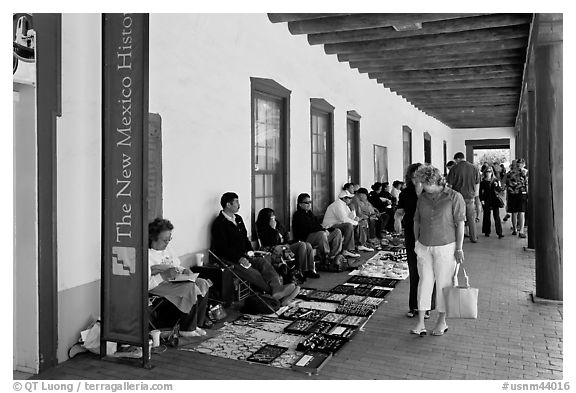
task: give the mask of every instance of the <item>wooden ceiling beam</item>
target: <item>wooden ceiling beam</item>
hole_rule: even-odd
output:
[[[492,79],[511,78],[516,77],[520,79],[523,75],[521,71],[512,71],[508,72],[500,72],[481,74],[449,75],[443,75],[437,76],[433,75],[419,76],[421,77],[413,76],[396,76],[390,79],[380,78],[376,78],[379,83],[395,82],[416,83],[443,82],[470,81],[485,80]]]
[[[453,76],[475,74],[482,74],[503,72],[518,71],[518,69],[522,69],[522,67],[518,65],[493,65],[491,66],[467,67],[438,70],[422,70],[385,72],[371,73],[368,75],[372,78],[393,79],[396,77],[404,78],[415,77]]]
[[[464,102],[468,101],[485,102],[483,101],[490,102],[492,99],[494,102],[508,100],[518,100],[520,97],[520,91],[516,89],[511,92],[506,92],[500,91],[498,95],[494,96],[494,92],[492,88],[490,91],[482,93],[475,90],[469,94],[463,93],[448,97],[443,96],[441,95],[437,97],[435,96],[418,95],[418,96],[409,94],[409,92],[405,93],[406,99],[411,102],[425,103],[429,102],[438,103]]]
[[[505,117],[499,118],[479,117],[474,116],[466,117],[446,117],[439,115],[430,115],[444,122],[455,124],[459,124],[458,128],[465,126],[470,127],[474,126],[480,128],[495,126],[497,124],[507,124],[511,122],[514,124],[514,117],[512,116]]]
[[[524,38],[528,37],[530,24],[524,24],[519,26],[503,27],[462,32],[391,39],[386,39],[348,43],[328,44],[324,44],[324,50],[326,54],[336,54],[366,52],[385,50],[392,50],[409,49],[454,44],[461,44],[465,43],[469,44],[478,42],[497,41],[505,39],[520,38]]]
[[[489,107],[493,106],[510,105],[514,105],[518,108],[519,100],[509,99],[499,100],[495,99],[491,101],[480,101],[464,100],[458,99],[460,100],[454,100],[450,102],[438,102],[431,100],[430,101],[413,103],[412,104],[421,108],[433,109],[450,108],[477,107]]]
[[[273,23],[290,22],[306,20],[338,16],[349,15],[351,14],[326,13],[284,13],[286,14],[278,13],[267,13],[269,20]]]
[[[508,114],[484,113],[473,114],[475,113],[463,114],[446,114],[433,112],[429,112],[436,114],[434,115],[444,119],[451,120],[459,119],[462,121],[476,121],[480,120],[487,121],[494,121],[507,120],[514,119],[516,113]]]
[[[391,26],[405,25],[466,17],[484,15],[482,14],[470,14],[443,13],[435,14],[431,13],[413,14],[408,13],[392,14],[382,14],[368,13],[366,14],[353,14],[300,21],[288,22],[289,31],[293,34],[309,34],[372,28]]]
[[[476,128],[482,128],[505,127],[514,127],[514,122],[509,119],[496,119],[492,121],[485,119],[447,119],[439,117],[431,116],[448,125],[453,129]]]
[[[479,75],[475,74],[476,78],[467,78],[461,79],[461,76],[452,77],[455,79],[448,79],[451,77],[429,77],[425,80],[424,78],[412,80],[410,79],[377,79],[377,81],[387,87],[402,87],[434,86],[437,85],[439,86],[452,84],[461,85],[480,83],[498,84],[499,83],[509,83],[513,82],[521,88],[522,76],[520,75],[502,75],[499,73],[494,74],[487,74],[493,77],[487,78],[483,78]]]
[[[444,90],[433,92],[428,91],[418,92],[406,92],[398,95],[400,95],[408,100],[415,99],[435,98],[440,99],[454,97],[463,97],[468,98],[478,96],[493,96],[517,94],[520,94],[520,89],[507,87],[508,88],[485,88],[463,89],[458,89]]]
[[[452,129],[467,129],[482,128],[486,128],[507,127],[514,126],[514,123],[504,122],[495,122],[497,123],[489,124],[485,124],[483,123],[479,124],[475,123],[468,125],[464,125],[456,123],[451,125],[445,124]]]
[[[479,16],[456,19],[424,22],[421,30],[397,31],[392,27],[384,27],[343,31],[312,34],[308,34],[308,42],[312,45],[341,43],[393,38],[401,38],[417,36],[450,33],[507,26],[511,26],[530,23],[533,14],[496,14],[492,15]]]
[[[526,51],[521,48],[516,49],[511,49],[492,51],[486,51],[471,53],[455,53],[451,54],[437,53],[430,55],[413,57],[409,56],[405,57],[395,57],[365,60],[352,60],[349,63],[352,68],[356,68],[376,66],[395,66],[407,64],[431,64],[480,58],[484,59],[489,58],[496,58],[525,57]]]
[[[487,101],[483,102],[475,102],[464,100],[459,101],[455,100],[449,103],[437,103],[432,100],[426,101],[415,101],[411,104],[423,108],[431,109],[429,110],[448,108],[471,107],[487,107],[510,106],[514,106],[518,107],[520,101],[516,100],[502,101],[498,101],[498,97],[495,97],[494,101],[495,102],[491,103]]]
[[[345,53],[337,55],[339,62],[349,61],[368,60],[388,60],[410,58],[415,57],[417,58],[427,56],[447,56],[453,54],[476,53],[480,54],[481,52],[502,50],[519,49],[525,50],[528,42],[528,37],[521,38],[509,39],[498,41],[479,42],[472,44],[459,44],[441,45],[430,47],[396,50],[382,50],[359,53]]]
[[[428,113],[434,113],[438,115],[443,114],[448,114],[452,113],[459,114],[482,114],[486,112],[484,112],[479,110],[475,112],[471,112],[471,110],[458,109],[454,109],[453,112],[447,111],[440,111],[435,108],[421,107],[417,107],[418,110]],[[518,108],[514,109],[516,110],[510,110],[512,111],[503,113],[507,116],[511,114],[514,115],[518,112]],[[496,111],[494,110],[489,112],[496,116],[496,114],[501,115],[500,111]]]
[[[423,108],[437,114],[445,114],[449,116],[461,114],[466,115],[483,115],[488,114],[496,116],[505,115],[516,114],[518,110],[517,105],[516,107],[504,108],[496,108],[498,107],[490,108],[476,108],[472,107],[459,109],[449,109],[443,110]]]
[[[520,91],[521,87],[521,78],[505,78],[499,79],[481,81],[451,82],[429,83],[384,83],[384,86],[395,92],[401,92],[438,91],[456,89],[483,88],[517,87]]]
[[[466,118],[445,118],[441,117],[439,120],[450,123],[454,125],[452,128],[480,128],[512,126],[514,125],[513,117],[509,117],[496,119],[480,118],[474,118],[476,117],[470,119]]]
[[[478,121],[487,122],[493,122],[498,121],[515,119],[515,114],[505,115],[494,115],[490,113],[480,114],[458,115],[449,115],[431,112],[431,115],[435,117],[450,121],[457,120],[464,122],[480,122]]]
[[[425,70],[444,69],[470,67],[497,65],[523,65],[526,58],[517,56],[516,57],[494,58],[472,58],[465,60],[449,61],[425,64],[419,63],[412,63],[408,61],[403,65],[391,65],[385,64],[378,66],[366,67],[362,67],[357,70],[361,73],[372,72],[402,71]],[[351,68],[356,68],[351,65]]]

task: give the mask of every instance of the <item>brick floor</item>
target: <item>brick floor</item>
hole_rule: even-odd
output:
[[[522,250],[527,241],[510,235],[500,240],[493,236],[489,238],[481,237],[479,243],[472,244],[465,240],[466,269],[472,286],[479,288],[479,316],[477,320],[449,320],[450,330],[442,337],[419,337],[408,333],[414,321],[405,317],[409,289],[408,280],[399,283],[360,333],[333,357],[318,375],[310,376],[292,371],[171,349],[152,358],[153,369],[147,370],[115,361],[102,361],[89,354],[82,354],[34,378],[41,379],[216,379],[396,379],[424,380],[475,379],[485,380],[500,379],[563,379],[563,313],[561,305],[537,304],[531,301],[530,293],[535,289],[534,254]],[[323,273],[319,280],[310,280],[307,285],[326,290],[347,279],[346,273]],[[427,325],[431,330],[435,316],[435,312]]]

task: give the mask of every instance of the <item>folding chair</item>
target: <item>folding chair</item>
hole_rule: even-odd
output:
[[[165,305],[168,300],[160,296],[156,295],[149,294],[148,300],[149,322],[150,331],[153,330],[168,330],[168,328],[159,328],[157,327],[160,323],[158,315],[159,308]],[[168,337],[164,338],[160,338],[167,344],[174,347],[178,346],[179,322],[178,319],[172,327],[171,326],[171,331]]]
[[[166,299],[160,296],[154,295],[149,294],[148,301],[149,320],[150,330],[155,330],[157,329],[156,325],[158,324],[157,316],[159,307],[162,306]]]

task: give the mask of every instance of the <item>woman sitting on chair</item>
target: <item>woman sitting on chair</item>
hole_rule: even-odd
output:
[[[276,219],[274,210],[269,208],[263,208],[259,213],[256,222],[257,235],[260,242],[261,247],[267,248],[285,244],[294,253],[298,268],[303,275],[308,278],[320,278],[319,274],[315,270],[313,246],[308,242],[298,241],[288,245],[288,236],[284,231],[283,227]]]
[[[173,254],[168,245],[172,238],[173,225],[169,220],[157,218],[148,225],[149,239],[149,293],[167,299],[166,306],[159,309],[159,318],[165,323],[169,320],[178,321],[180,326],[180,336],[185,337],[196,337],[206,335],[206,331],[200,327],[208,328],[212,326],[211,322],[206,319],[207,295],[210,285],[205,279],[197,278],[192,281],[171,281],[181,274],[191,274],[190,270],[182,267],[179,258]]]

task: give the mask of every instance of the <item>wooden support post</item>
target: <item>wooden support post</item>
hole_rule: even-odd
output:
[[[533,186],[536,163],[535,152],[536,154],[536,122],[535,93],[533,85],[533,79],[529,76],[527,96],[528,111],[527,109],[528,119],[528,151],[527,160],[529,192],[528,195],[528,203],[526,215],[526,221],[528,228],[527,232],[528,238],[528,249],[533,250],[535,247],[535,215],[533,197],[531,190]]]
[[[534,180],[531,189],[534,195],[535,211],[534,221],[538,223],[535,239],[536,279],[536,297],[551,300],[563,300],[563,257],[562,253],[563,239],[563,133],[563,86],[562,63],[563,59],[562,30],[562,14],[537,14],[535,20],[537,38],[534,45],[534,55],[536,94],[536,129],[535,153],[538,163],[535,167]]]

